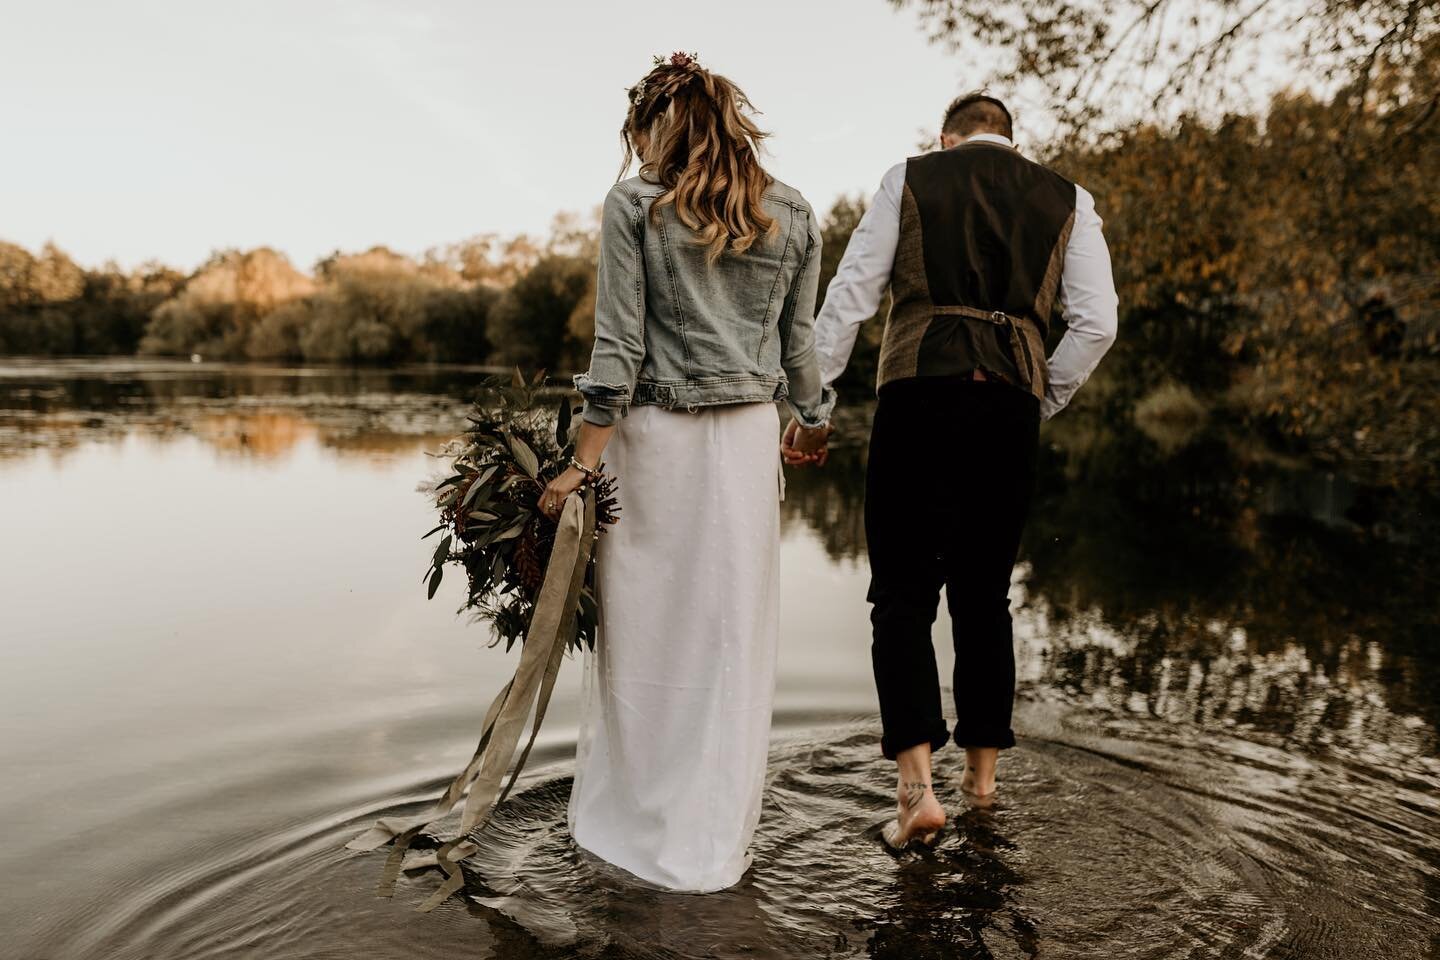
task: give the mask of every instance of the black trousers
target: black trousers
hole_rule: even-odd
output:
[[[959,377],[917,377],[888,382],[880,389],[870,444],[865,505],[865,524],[872,577],[868,595],[872,608],[872,659],[882,718],[882,754],[892,760],[900,750],[926,742],[938,750],[952,738],[942,714],[937,664],[931,636],[942,584],[953,625],[955,724],[952,737],[960,747],[1013,747],[1011,721],[1016,679],[1008,588],[1034,489],[1039,419],[1039,400],[1019,388],[993,380],[976,381]]]

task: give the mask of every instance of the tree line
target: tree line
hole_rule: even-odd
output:
[[[273,248],[218,251],[190,275],[154,262],[126,272],[112,263],[95,269],[83,268],[52,243],[33,254],[17,245],[0,242],[0,351],[6,354],[200,356],[205,359],[394,364],[405,362],[525,362],[554,356],[542,333],[556,308],[569,314],[586,288],[594,260],[588,233],[569,226],[575,218],[558,218],[556,234],[542,246],[523,236],[506,241],[488,235],[412,258],[381,247],[355,254],[335,253],[304,273]]]
[[[1044,149],[1038,157],[1091,190],[1105,224],[1122,305],[1121,337],[1076,404],[1111,415],[1180,425],[1232,413],[1280,444],[1387,471],[1435,469],[1440,391],[1440,175],[1440,123],[1426,91],[1440,90],[1440,56],[1425,56],[1410,70],[1381,73],[1358,113],[1343,92],[1327,100],[1299,93],[1276,98],[1263,116],[1234,115],[1207,122],[1193,115]],[[483,237],[409,258],[384,248],[327,257],[306,274],[274,250],[222,251],[189,275],[165,266],[82,268],[52,244],[35,253],[0,242],[0,351],[12,354],[115,354],[378,364],[420,361],[491,363],[568,373],[586,366],[593,334],[596,223],[592,217],[561,216],[546,239]],[[839,199],[823,216],[822,295],[865,208],[864,197]],[[862,328],[842,391],[863,395],[874,383],[884,308]]]

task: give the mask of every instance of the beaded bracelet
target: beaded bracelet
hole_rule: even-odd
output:
[[[587,482],[592,482],[599,473],[598,467],[593,469],[585,465],[574,456],[572,456],[568,464],[584,474]]]

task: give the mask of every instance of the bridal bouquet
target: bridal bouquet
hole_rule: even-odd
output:
[[[596,536],[618,519],[614,478],[601,473],[567,500],[557,522],[539,511],[536,501],[548,482],[564,470],[574,452],[575,411],[567,395],[553,415],[537,402],[543,372],[527,383],[517,370],[512,385],[491,380],[474,403],[466,431],[438,455],[449,460],[448,476],[433,485],[434,503],[440,522],[421,539],[444,532],[425,573],[431,599],[449,565],[465,570],[468,586],[465,608],[490,624],[496,643],[504,639],[507,652],[519,639],[522,649],[516,670],[487,710],[479,742],[469,763],[428,811],[410,819],[382,818],[345,846],[368,851],[393,842],[377,893],[390,897],[401,869],[438,865],[448,876],[439,889],[417,909],[428,912],[464,885],[459,861],[480,849],[468,836],[483,826],[517,781],[542,722],[566,649],[594,646],[597,625],[592,548]],[[459,835],[431,854],[405,855],[425,826],[446,815],[465,796]],[[502,791],[499,786],[510,764],[533,706],[531,733]]]
[[[450,460],[449,475],[435,486],[435,503],[440,522],[421,539],[443,532],[425,576],[432,599],[449,564],[463,568],[469,583],[464,607],[491,625],[495,644],[503,640],[507,650],[527,633],[554,543],[557,524],[537,509],[537,498],[549,481],[564,470],[574,452],[574,414],[579,413],[567,395],[553,414],[539,402],[538,391],[544,372],[528,383],[517,370],[512,383],[489,380],[467,419],[471,427],[437,455]],[[566,630],[569,645],[593,648],[596,622],[592,562],[587,566],[573,631]],[[613,478],[603,474],[590,485],[595,497],[595,533],[618,520]]]

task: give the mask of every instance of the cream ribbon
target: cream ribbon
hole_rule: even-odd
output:
[[[459,862],[480,849],[468,836],[484,827],[513,787],[529,755],[546,712],[574,620],[595,535],[596,511],[594,490],[586,489],[581,496],[568,496],[557,526],[554,545],[523,645],[519,666],[485,713],[480,740],[470,761],[428,812],[409,819],[383,818],[345,845],[347,849],[371,851],[393,841],[394,846],[383,869],[377,896],[390,897],[403,864],[407,849],[423,828],[448,814],[469,788],[461,819],[460,834],[435,851],[436,863],[448,874],[444,883],[416,910],[428,913],[465,884]],[[502,792],[499,784],[509,766],[533,703],[536,710],[529,738]]]

